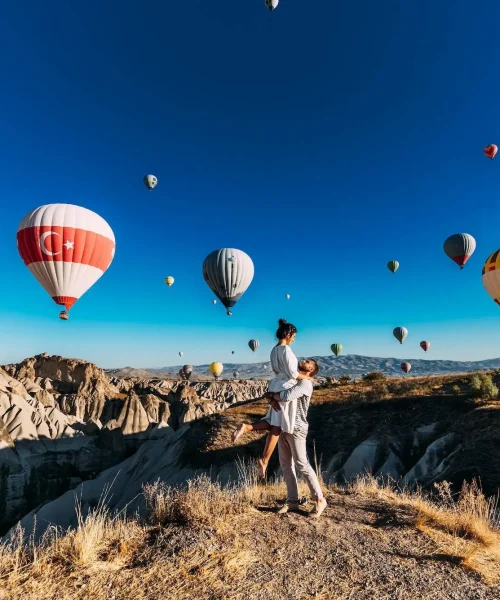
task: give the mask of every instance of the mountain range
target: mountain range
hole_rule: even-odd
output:
[[[411,363],[412,367],[411,374],[418,375],[433,375],[458,373],[494,369],[500,369],[500,358],[477,361],[462,361],[385,358],[356,355],[345,355],[340,357],[330,356],[314,356],[320,367],[319,376],[328,377],[338,377],[342,375],[360,376],[372,371],[381,371],[390,376],[401,375],[400,364],[406,361]],[[222,379],[232,378],[234,371],[238,373],[238,379],[268,379],[272,377],[270,361],[257,363],[225,363]],[[106,369],[107,374],[116,377],[132,377],[169,379],[176,378],[181,365],[158,368],[138,368],[128,367],[117,369]],[[193,380],[204,379],[211,376],[208,364],[194,366]]]

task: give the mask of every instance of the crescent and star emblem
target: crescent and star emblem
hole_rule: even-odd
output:
[[[51,236],[56,236],[61,237],[59,233],[49,231],[44,233],[40,237],[40,248],[42,252],[48,256],[55,256],[61,253],[63,251],[53,252],[47,249],[46,242],[47,238]],[[67,250],[74,249],[74,242],[69,242],[71,241],[67,240],[63,245]]]

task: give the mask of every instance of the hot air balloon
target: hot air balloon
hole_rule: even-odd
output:
[[[447,238],[444,243],[444,250],[447,255],[463,269],[464,265],[474,252],[476,247],[476,241],[470,234],[464,233],[458,233],[460,234],[455,234]]]
[[[155,188],[158,182],[158,180],[156,176],[152,174],[148,174],[144,176],[143,181],[145,185],[150,191]]]
[[[212,302],[213,305],[216,305],[217,303],[218,302],[214,299]]]
[[[59,313],[59,318],[62,320],[68,320],[69,318],[69,314],[64,310]]]
[[[165,278],[165,282],[168,287],[170,287],[174,284],[175,280],[172,276],[168,276]]]
[[[490,255],[483,266],[482,273],[482,281],[486,290],[492,299],[500,306],[500,249]]]
[[[498,146],[494,144],[490,144],[485,147],[483,151],[484,155],[491,159],[492,160],[496,155],[498,151]]]
[[[233,372],[233,376],[235,379],[239,377],[239,372],[235,371]]]
[[[260,345],[258,340],[253,339],[248,342],[248,344],[249,348],[254,352],[258,349],[259,345]]]
[[[192,365],[184,365],[181,370],[183,373],[186,379],[189,380],[193,371],[194,370]]]
[[[331,345],[331,349],[333,353],[337,356],[342,353],[343,348],[342,344],[336,343]]]
[[[181,358],[183,356],[183,352],[181,351],[178,352],[178,353]]]
[[[252,281],[254,274],[254,266],[252,260],[245,252],[231,248],[224,248],[214,251],[208,255],[204,261],[202,269],[203,276],[208,285],[226,308],[228,316],[232,314],[229,308],[232,308],[241,297]]]
[[[213,362],[212,364],[211,362],[209,369],[212,374],[213,374],[215,379],[217,380],[220,375],[221,375],[223,371],[223,367],[222,363],[218,362]]]
[[[394,260],[390,261],[387,264],[388,269],[393,273],[395,273],[399,268],[399,262]]]
[[[267,365],[264,365],[264,369],[267,370]]]
[[[406,338],[408,334],[408,330],[404,327],[397,327],[393,330],[393,334],[396,339],[402,344],[403,342]]]
[[[233,356],[235,353],[234,349],[232,352]]]
[[[431,345],[432,344],[428,341],[423,341],[420,343],[420,347],[426,352],[427,352]]]
[[[403,362],[401,365],[401,369],[404,373],[408,374],[411,369],[411,364],[407,362]]]
[[[187,379],[185,374],[182,368],[178,371],[178,373],[179,375],[182,380],[186,380]]]
[[[107,222],[97,214],[85,208],[69,204],[51,204],[42,206],[30,212],[22,220],[17,231],[17,240],[18,250],[27,267],[53,299],[56,304],[65,306],[67,312],[79,298],[100,278],[110,265],[115,253],[115,240],[113,232]]]
[[[279,0],[264,0],[265,4],[265,5],[270,11],[274,11],[277,7],[279,3]]]
[[[286,294],[286,296],[285,296],[287,300],[289,300],[291,296],[289,295],[291,294]]]

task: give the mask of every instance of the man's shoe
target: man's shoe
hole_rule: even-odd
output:
[[[300,503],[298,502],[286,502],[284,505],[277,510],[277,514],[285,514],[289,512],[296,512],[300,510]]]

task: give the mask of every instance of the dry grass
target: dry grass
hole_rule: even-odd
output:
[[[475,480],[471,483],[464,482],[462,489],[456,497],[452,492],[450,485],[446,482],[435,484],[436,496],[427,495],[421,490],[414,491],[406,490],[401,492],[387,484],[383,485],[370,475],[358,478],[349,488],[357,494],[373,496],[386,502],[396,508],[414,508],[413,526],[419,531],[424,533],[436,543],[440,551],[454,558],[462,565],[480,574],[487,582],[500,582],[500,515],[497,498],[486,498]]]
[[[109,513],[104,502],[84,516],[80,510],[77,528],[65,534],[54,530],[40,542],[27,541],[20,530],[9,545],[0,546],[0,598],[38,600],[75,598],[101,600],[133,598],[181,600],[185,599],[320,598],[357,598],[396,597],[405,588],[409,597],[452,598],[450,590],[458,586],[463,590],[456,598],[494,598],[500,589],[494,585],[500,580],[500,536],[496,503],[486,499],[476,484],[465,486],[456,498],[446,484],[441,484],[432,498],[418,492],[400,492],[369,477],[361,478],[347,489],[328,487],[329,508],[319,523],[300,515],[275,516],[272,507],[286,496],[283,481],[275,480],[265,486],[258,483],[252,466],[239,463],[240,482],[226,488],[204,476],[193,479],[182,489],[168,486],[159,481],[144,488],[148,519],[116,517]],[[408,581],[403,581],[405,570],[412,570]],[[473,578],[478,573],[485,583]]]

